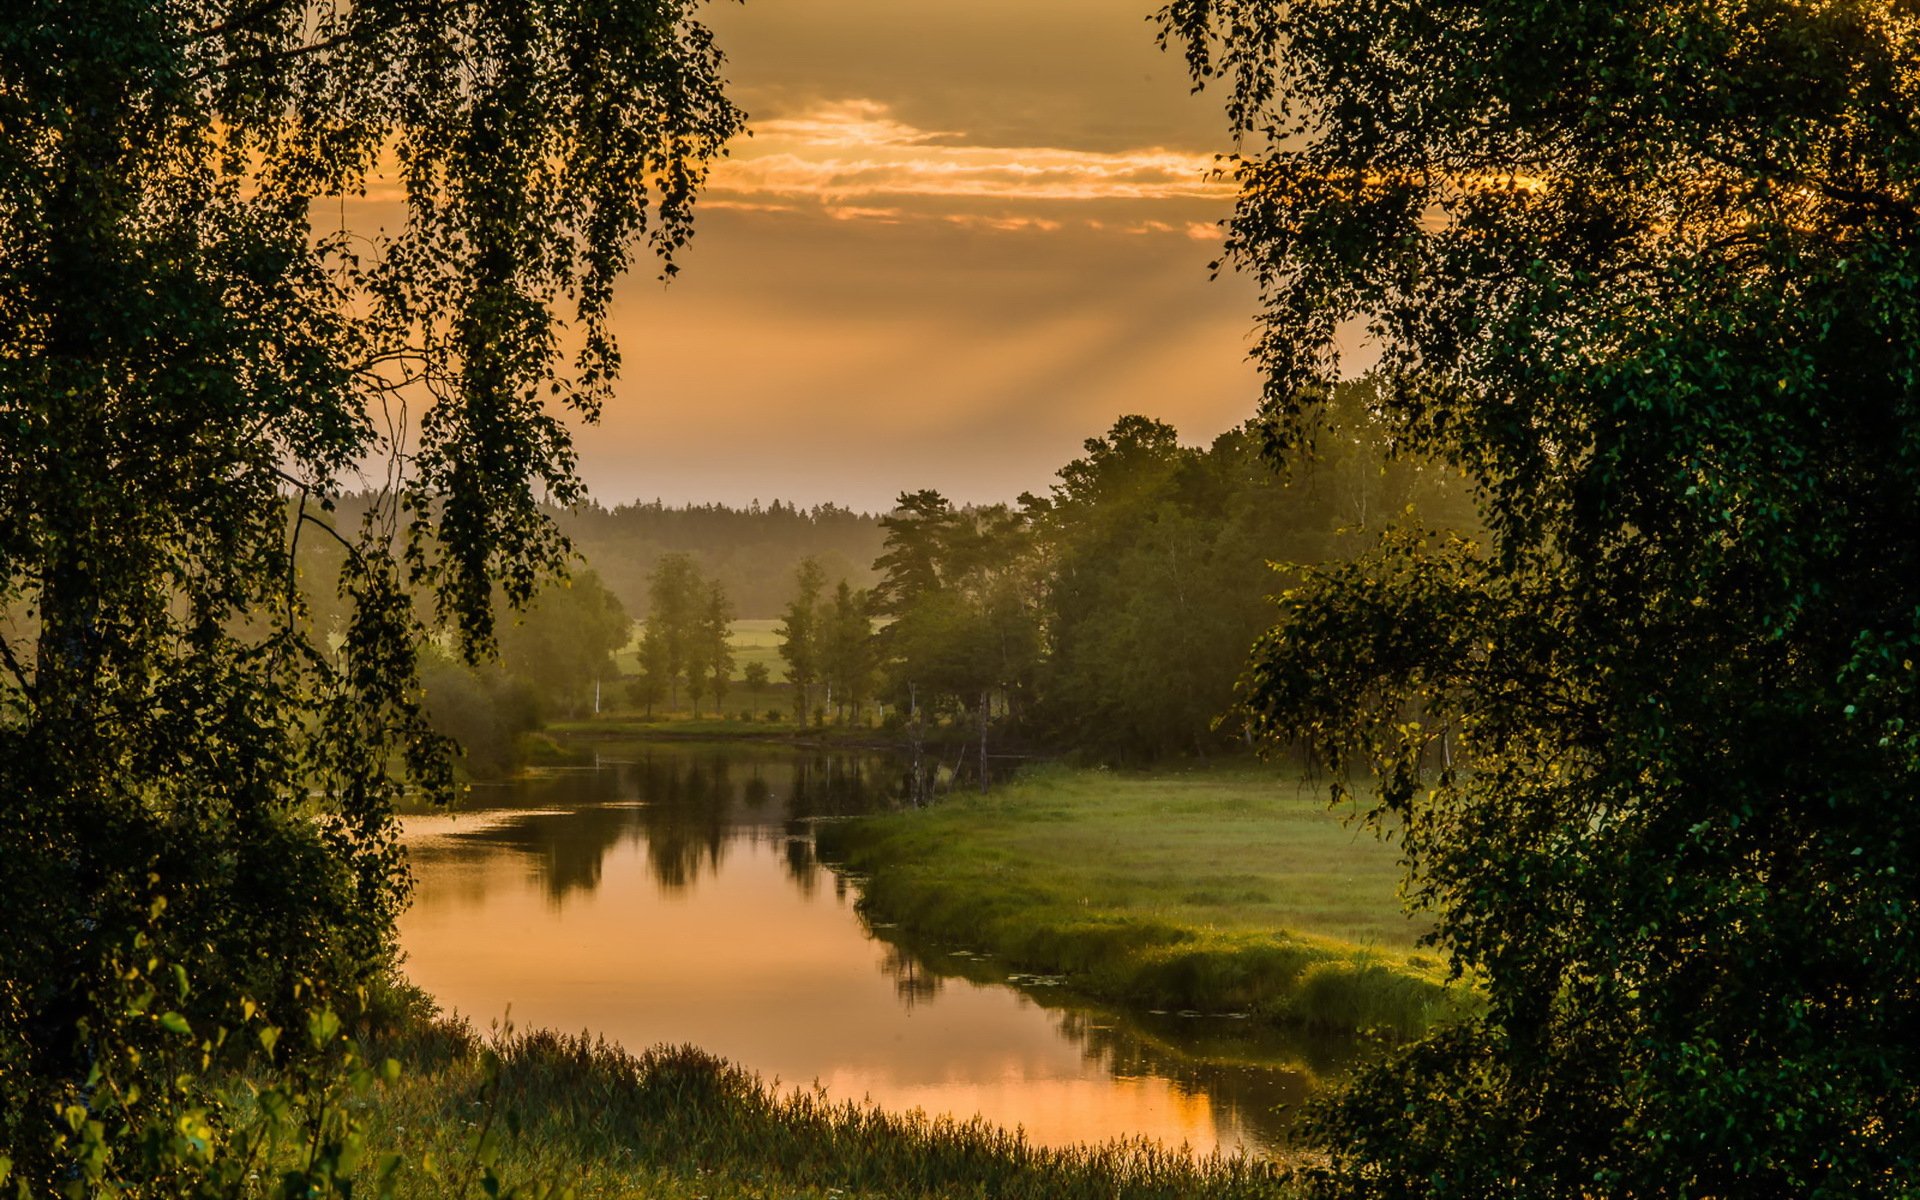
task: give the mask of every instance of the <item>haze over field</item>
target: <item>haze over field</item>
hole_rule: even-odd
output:
[[[1125,412],[1150,412],[1199,442],[1247,418],[1259,391],[1246,354],[1255,298],[1243,279],[1208,280],[1231,189],[1206,178],[1220,143],[1215,99],[1190,96],[1180,59],[1156,50],[1144,9],[1103,0],[952,0],[904,5],[883,0],[758,0],[708,11],[754,132],[714,174],[680,278],[664,288],[644,270],[623,284],[615,320],[628,367],[600,428],[582,441],[582,471],[598,500],[745,501],[775,497],[884,510],[902,489],[936,487],[961,502],[1001,500],[1044,485],[1087,436]]]

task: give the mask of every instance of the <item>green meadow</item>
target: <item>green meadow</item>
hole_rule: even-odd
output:
[[[1040,768],[985,796],[963,794],[924,809],[821,825],[821,853],[861,879],[862,909],[871,920],[898,924],[909,937],[985,953],[1015,970],[1063,975],[1075,988],[1104,999],[1153,1008],[1237,1013],[1331,1029],[1377,1029],[1414,1036],[1471,1001],[1466,988],[1447,984],[1442,962],[1416,945],[1428,923],[1403,912],[1398,891],[1401,872],[1395,848],[1328,808],[1324,790],[1298,785],[1271,768],[1239,765],[1139,774],[1058,767]]]

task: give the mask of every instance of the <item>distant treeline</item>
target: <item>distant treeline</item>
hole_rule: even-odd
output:
[[[805,508],[777,500],[735,508],[724,504],[669,506],[656,502],[606,508],[590,503],[573,509],[549,511],[558,528],[630,616],[639,621],[649,615],[649,580],[662,559],[671,554],[690,554],[703,578],[721,585],[741,619],[770,619],[779,615],[791,591],[795,570],[803,560],[812,559],[834,580],[845,578],[860,587],[878,579],[873,565],[884,536],[879,517],[830,504]],[[322,630],[335,625],[344,611],[333,591],[344,549],[339,543],[311,533],[300,544],[298,557],[309,603]],[[371,502],[367,495],[351,494],[336,499],[327,520],[349,538],[357,533]]]
[[[796,568],[802,560],[813,558],[832,579],[846,578],[856,586],[869,586],[877,577],[872,565],[881,548],[883,534],[878,517],[825,503],[808,509],[776,500],[763,508],[758,502],[739,508],[718,504],[672,507],[657,502],[602,508],[594,504],[555,514],[561,530],[633,617],[643,620],[649,613],[649,579],[663,556],[679,552],[693,556],[702,577],[721,586],[741,619],[768,619],[778,616],[790,593]]]

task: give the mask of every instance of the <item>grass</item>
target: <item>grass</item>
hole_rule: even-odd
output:
[[[482,1164],[521,1195],[571,1194],[581,1199],[641,1197],[681,1200],[777,1197],[1026,1197],[1160,1200],[1203,1196],[1237,1200],[1284,1195],[1283,1169],[1271,1164],[1219,1157],[1196,1161],[1142,1140],[1067,1150],[1044,1149],[980,1120],[958,1122],[827,1100],[815,1093],[773,1093],[758,1078],[693,1048],[659,1048],[637,1056],[587,1037],[507,1033],[483,1041],[464,1024],[416,1016],[395,1032],[370,1038],[361,1051],[367,1062],[393,1056],[402,1066],[397,1080],[373,1087],[359,1103],[368,1161],[398,1155],[393,1194],[404,1199],[470,1195]]]
[[[1403,914],[1397,892],[1400,871],[1394,849],[1328,811],[1322,793],[1279,780],[1270,768],[1237,766],[1177,773],[1134,774],[1044,767],[987,796],[963,795],[927,809],[821,825],[821,852],[863,879],[861,906],[870,919],[897,923],[912,937],[984,952],[1015,970],[1065,976],[1076,989],[1104,999],[1153,1008],[1232,1012],[1329,1029],[1376,1029],[1414,1036],[1472,1002],[1463,988],[1447,986],[1441,963],[1415,946],[1426,925]]]
[[[702,739],[725,740],[779,739],[809,743],[836,743],[859,748],[898,740],[871,721],[863,725],[831,724],[802,727],[792,719],[791,713],[773,708],[754,707],[754,719],[744,719],[739,713],[747,707],[744,700],[737,706],[730,694],[725,713],[716,715],[710,708],[697,718],[686,709],[667,711],[658,708],[651,717],[630,709],[612,711],[598,716],[548,721],[542,732],[559,737],[655,739]]]
[[[546,732],[563,737],[644,738],[659,736],[686,738],[721,736],[729,739],[737,737],[790,737],[801,730],[791,719],[769,720],[763,716],[750,722],[735,715],[714,715],[710,709],[697,718],[682,710],[675,712],[657,712],[650,718],[636,712],[620,712],[589,718],[549,721],[544,728]]]

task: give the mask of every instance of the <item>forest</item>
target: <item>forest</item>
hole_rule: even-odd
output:
[[[1202,448],[1182,446],[1173,427],[1141,416],[1123,417],[1061,470],[1047,496],[1024,495],[1016,504],[957,508],[932,490],[904,494],[894,512],[875,518],[774,506],[763,523],[727,510],[638,510],[645,523],[710,522],[715,543],[646,558],[636,597],[612,586],[611,538],[575,546],[580,561],[565,584],[542,590],[524,612],[502,611],[498,665],[465,669],[444,654],[429,658],[423,688],[437,728],[461,741],[468,765],[497,774],[518,737],[549,719],[626,709],[731,713],[754,719],[783,708],[797,726],[880,727],[905,737],[911,724],[945,744],[985,735],[994,752],[1044,753],[1128,764],[1247,751],[1251,738],[1232,714],[1249,647],[1273,623],[1274,599],[1310,569],[1353,558],[1391,529],[1433,542],[1479,536],[1469,490],[1454,472],[1390,455],[1368,421],[1369,385],[1356,384],[1330,412],[1311,461],[1282,476],[1262,460],[1254,430],[1234,429]],[[782,570],[747,614],[777,616],[778,677],[737,667],[729,629],[742,612],[727,564],[744,554]],[[836,555],[814,553],[822,520],[865,531],[877,553],[861,570],[836,569]],[[560,527],[637,525],[634,510],[561,514]],[[632,643],[630,670],[617,656]],[[302,571],[324,579],[321,563]]]
[[[0,1187],[19,1197],[990,1196],[1425,1198],[1911,1197],[1920,1193],[1920,872],[1920,132],[1920,25],[1891,0],[1615,3],[1395,0],[1360,6],[1168,0],[1128,34],[1198,95],[1210,133],[1194,153],[1045,53],[970,92],[838,36],[760,51],[802,63],[832,43],[927,106],[854,98],[795,108],[792,80],[744,85],[721,41],[733,15],[685,0],[26,0],[0,13]],[[710,234],[773,227],[790,250],[805,218],[892,236],[917,221],[1003,274],[969,321],[894,312],[908,291],[861,296],[872,321],[825,353],[873,342],[907,384],[964,389],[1061,350],[1025,379],[1126,390],[1199,341],[1164,276],[1105,291],[1142,305],[1100,337],[1028,313],[1111,255],[1046,275],[1041,238],[1189,249],[1251,297],[1258,403],[1204,446],[1148,415],[1096,430],[1044,490],[974,506],[910,485],[889,509],[591,503],[582,465],[637,380],[658,429],[712,402],[667,367],[721,365],[697,338],[632,353],[643,284],[700,270]],[[691,286],[671,294],[726,329],[775,309],[796,323],[726,352],[794,369],[838,317],[789,311],[755,268],[729,308]],[[1009,385],[967,417],[871,405],[860,421],[948,456],[1003,435],[1036,401]],[[912,26],[954,66],[1000,49],[976,24]],[[877,257],[812,260],[845,296],[870,286]],[[921,334],[966,326],[986,343],[935,363]],[[1006,82],[1040,74],[1069,94],[1040,106]],[[1079,119],[1079,143],[1036,147],[1038,125]],[[773,107],[761,155],[741,95]],[[830,445],[793,421],[778,451]],[[1170,388],[1101,411],[1159,411]],[[1071,27],[1074,64],[1106,44]],[[808,422],[846,417],[813,393]],[[912,294],[961,296],[932,274]]]

